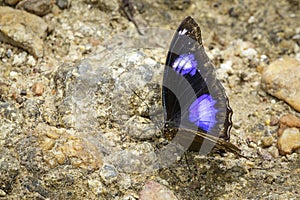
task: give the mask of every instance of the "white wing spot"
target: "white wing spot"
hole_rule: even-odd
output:
[[[179,31],[179,35],[183,35],[187,33],[188,30],[186,29],[181,30]]]

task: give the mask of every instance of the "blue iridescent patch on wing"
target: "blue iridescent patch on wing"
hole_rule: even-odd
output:
[[[191,105],[189,109],[189,120],[196,125],[202,129],[208,132],[209,132],[212,127],[217,123],[216,116],[216,115],[218,111],[214,106],[217,101],[213,99],[211,95],[207,94],[203,94],[194,101]]]
[[[172,66],[172,68],[176,70],[176,71],[182,75],[184,75],[188,74],[192,76],[194,76],[196,74],[197,68],[196,69],[198,62],[197,64],[197,60],[195,58],[194,54],[182,54],[176,59]]]

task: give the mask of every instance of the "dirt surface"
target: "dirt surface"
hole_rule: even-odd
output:
[[[42,58],[33,57],[23,49],[7,43],[0,43],[0,107],[1,111],[0,118],[0,199],[120,199],[124,200],[139,199],[144,185],[149,181],[155,181],[169,189],[177,199],[300,199],[300,157],[299,150],[291,154],[280,155],[276,144],[277,140],[278,120],[285,114],[300,115],[287,104],[266,93],[261,86],[261,73],[268,64],[284,56],[300,59],[299,37],[300,33],[300,4],[298,0],[260,1],[170,1],[166,0],[148,1],[133,1],[129,5],[116,1],[86,1],[69,1],[69,6],[63,10],[53,4],[50,12],[42,17],[48,25],[47,35],[44,41],[44,54]],[[201,28],[206,52],[217,68],[217,73],[225,88],[233,111],[233,127],[231,133],[231,142],[240,148],[245,158],[226,153],[212,152],[208,155],[202,156],[195,152],[189,152],[179,157],[175,163],[164,168],[155,165],[155,152],[165,142],[156,124],[163,118],[154,119],[149,116],[149,106],[153,112],[161,107],[161,87],[163,68],[172,35],[180,23],[187,16],[192,16]],[[151,28],[152,34],[143,41],[142,32]],[[155,122],[150,123],[150,118]]]

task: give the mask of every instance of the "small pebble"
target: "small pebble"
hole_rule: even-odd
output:
[[[268,147],[268,151],[272,156],[273,158],[277,158],[279,156],[279,152],[277,147],[273,146],[272,145],[269,149]]]
[[[100,181],[96,179],[90,179],[92,180],[88,180],[88,186],[95,195],[100,195],[103,191],[103,186],[101,182],[102,181]]]
[[[118,173],[116,169],[113,165],[105,164],[104,164],[100,171],[100,175],[102,179],[106,182],[110,183],[117,179],[117,177]]]
[[[233,64],[231,60],[227,60],[227,61],[221,64],[220,67],[222,69],[226,71],[227,72],[232,72],[232,64]]]
[[[262,141],[262,146],[263,148],[267,148],[271,146],[272,146],[272,145],[274,141],[274,137],[272,136],[265,136],[264,138],[263,136],[261,143]]]
[[[44,85],[43,84],[38,82],[39,83],[35,83],[32,88],[32,91],[35,95],[40,96],[43,94],[44,90]]]
[[[17,72],[13,71],[10,72],[10,77],[14,78],[19,74]]]
[[[243,56],[249,59],[250,60],[252,60],[256,58],[257,56],[257,51],[256,50],[252,48],[247,48],[249,49],[246,49],[241,52],[242,56]]]
[[[6,195],[5,191],[4,191],[0,189],[0,197],[5,197]]]
[[[272,126],[274,126],[278,124],[279,123],[279,119],[275,117],[271,117],[271,120],[269,125]]]
[[[32,55],[29,55],[28,57],[27,64],[31,66],[35,66],[36,65],[36,61]]]
[[[23,98],[22,97],[18,97],[17,96],[16,101],[18,104],[22,104],[23,102]]]
[[[264,160],[270,160],[268,161],[273,160],[274,157],[273,156],[269,151],[263,150],[261,156]]]
[[[69,4],[68,5],[68,0],[56,0],[56,4],[60,9],[64,9],[68,8]]]
[[[6,55],[9,59],[12,55],[12,50],[10,49],[8,49],[6,53]]]
[[[21,97],[22,96],[26,96],[27,95],[27,91],[24,89],[23,88],[20,92]]]
[[[248,145],[249,147],[253,148],[257,148],[257,144],[251,141]]]
[[[260,56],[260,62],[268,63],[269,62],[269,58],[265,55],[264,54]]]
[[[255,22],[256,20],[254,16],[250,16],[249,20],[248,18],[248,23],[251,24]]]
[[[272,99],[271,102],[272,104],[276,104],[276,100]]]
[[[12,64],[16,66],[19,66],[23,64],[24,63],[25,63],[27,55],[27,53],[25,52],[22,53],[14,55]]]

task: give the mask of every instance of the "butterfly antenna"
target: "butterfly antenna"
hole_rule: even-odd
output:
[[[187,166],[190,173],[192,174],[192,171],[189,164],[187,156],[188,156],[186,151],[185,153],[184,151],[184,155]]]
[[[140,35],[144,35],[145,34],[141,31],[139,26],[134,17],[135,9],[133,5],[133,4],[134,3],[129,0],[122,0],[122,4],[121,8],[129,21],[131,21],[133,23],[137,30]]]
[[[137,92],[130,88],[133,93],[147,106],[147,110],[150,111],[150,106],[146,103],[144,99],[137,94]]]

